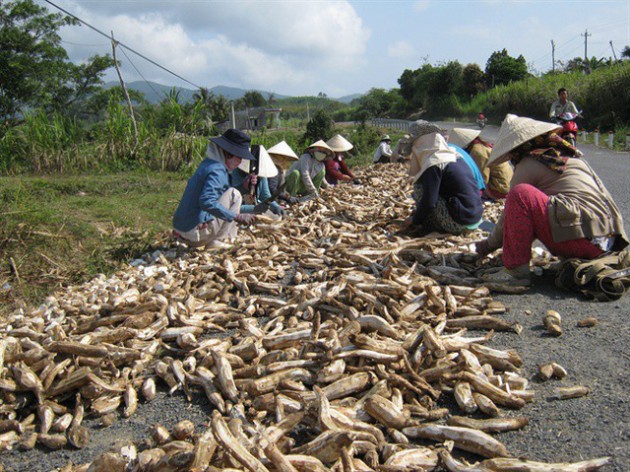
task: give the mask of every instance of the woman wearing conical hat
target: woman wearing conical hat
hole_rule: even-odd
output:
[[[289,145],[284,140],[269,148],[267,151],[276,167],[278,171],[278,175],[269,179],[270,192],[275,193],[278,188],[284,185],[287,171],[293,163],[299,159],[298,157]]]
[[[268,204],[264,203],[271,197],[271,193],[269,185],[269,179],[278,176],[278,170],[273,162],[271,157],[263,145],[252,145],[251,152],[256,159],[253,161],[242,161],[232,174],[232,185],[240,191],[243,197],[243,204],[241,207],[241,213],[250,213],[259,214],[264,213],[268,210],[277,215],[283,215],[283,208],[275,201]]]
[[[487,163],[491,153],[493,145],[480,137],[481,131],[477,130],[462,128],[455,128],[449,132],[449,142],[458,146],[468,152],[480,169],[486,188],[483,196],[493,200],[504,198],[507,194],[513,173],[512,167],[508,161],[490,168]]]
[[[291,196],[318,197],[320,188],[327,188],[328,184],[325,179],[325,161],[332,158],[333,152],[327,144],[323,140],[319,140],[310,145],[300,159],[291,166],[287,173],[286,180],[286,190]]]
[[[412,135],[414,139],[410,159],[409,175],[413,180],[413,197],[416,202],[415,212],[403,222],[403,228],[422,227],[422,231],[436,231],[458,235],[467,233],[477,228],[482,220],[483,207],[478,187],[468,164],[458,157],[458,153],[449,147],[443,135],[443,130],[435,124],[419,119],[414,124]]]
[[[356,181],[354,174],[350,170],[344,159],[345,153],[353,148],[352,144],[342,136],[338,134],[327,141],[328,146],[331,148],[334,154],[332,159],[325,161],[326,173],[326,179],[329,184],[335,185],[340,181]]]
[[[496,227],[487,239],[476,244],[478,255],[484,256],[503,246],[502,260],[505,268],[501,271],[484,277],[489,287],[497,291],[504,290],[505,286],[528,287],[531,283],[529,266],[532,242],[536,239],[540,240],[553,255],[563,258],[593,259],[610,250],[620,250],[628,245],[621,214],[605,186],[587,162],[577,158],[583,154],[556,134],[562,129],[556,124],[543,122],[508,114],[502,124],[488,163],[490,167],[509,161],[514,165],[514,173],[506,200],[504,212]]]

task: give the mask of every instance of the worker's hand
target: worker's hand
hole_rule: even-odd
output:
[[[254,214],[247,214],[241,213],[236,215],[234,219],[237,223],[248,226],[254,223],[255,223],[256,217]]]
[[[269,210],[276,215],[280,215],[279,216],[284,214],[284,208],[280,205],[274,202],[269,206]]]
[[[244,179],[243,183],[243,187],[247,190],[248,190],[257,184],[258,176],[255,174],[251,173]]]
[[[268,203],[259,203],[254,206],[254,211],[253,209],[254,214],[261,214],[266,212],[270,208]]]
[[[350,181],[353,179],[349,176],[344,174],[341,178],[342,180],[346,181]]]

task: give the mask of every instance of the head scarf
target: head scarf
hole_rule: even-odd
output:
[[[414,140],[412,147],[409,172],[414,182],[418,180],[425,171],[431,167],[436,166],[443,170],[448,164],[456,161],[457,155],[455,151],[449,147],[444,137],[438,131],[433,133],[425,134]]]
[[[542,163],[557,173],[562,174],[566,168],[566,164],[569,158],[577,156],[577,149],[568,142],[560,137],[557,133],[551,132],[537,136],[511,151],[511,161],[516,164],[521,161],[523,157],[531,157]]]

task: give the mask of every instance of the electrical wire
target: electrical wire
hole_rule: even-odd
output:
[[[49,0],[43,0],[47,3],[61,11],[70,16],[91,29],[101,35],[107,38],[111,41],[115,41],[115,44],[120,46],[139,56],[154,65],[178,78],[191,85],[197,88],[201,88],[200,86],[188,80],[151,59],[120,42],[116,40],[114,40],[108,35],[74,15],[66,10],[55,4]]]
[[[149,86],[153,91],[159,99],[161,95],[152,85],[143,75],[131,60],[124,50],[125,49],[121,49],[122,52],[132,66],[135,70],[140,76]],[[161,94],[164,96],[166,96],[166,94]]]

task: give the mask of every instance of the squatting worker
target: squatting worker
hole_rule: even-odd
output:
[[[301,196],[318,197],[320,188],[327,188],[328,184],[325,179],[325,161],[332,158],[333,152],[327,144],[323,140],[319,140],[308,147],[305,153],[301,156],[299,160],[293,164],[287,173],[286,180],[286,191],[293,197]]]
[[[487,239],[476,244],[478,255],[484,256],[503,246],[502,260],[505,268],[499,272],[484,277],[489,287],[499,292],[505,286],[530,286],[530,271],[531,245],[535,239],[540,240],[553,255],[563,258],[593,259],[610,250],[619,251],[628,245],[621,214],[607,189],[587,162],[579,158],[582,153],[556,134],[562,129],[557,125],[508,114],[503,122],[489,161],[489,167],[510,160],[514,166],[514,173],[506,200],[503,214],[493,231]]]
[[[255,222],[255,215],[240,213],[242,198],[240,192],[231,185],[231,173],[238,167],[242,160],[253,160],[254,156],[250,152],[251,137],[238,129],[228,129],[222,136],[210,138],[206,156],[188,182],[173,218],[174,235],[193,247],[208,245],[223,246],[222,241],[234,239],[238,233],[237,223],[248,225]]]
[[[278,170],[278,176],[269,178],[269,186],[272,193],[276,192],[278,188],[285,184],[287,168],[288,170],[292,164],[299,159],[297,155],[285,141],[282,141],[269,148],[267,152]]]
[[[326,180],[331,185],[336,185],[341,181],[352,181],[355,183],[359,183],[345,161],[345,153],[349,151],[353,148],[353,145],[341,135],[337,134],[326,142],[333,152],[333,158],[325,161],[326,173]]]
[[[412,146],[409,173],[414,183],[413,197],[416,202],[416,210],[403,224],[403,228],[422,225],[423,229],[459,235],[466,233],[477,228],[481,222],[483,208],[477,184],[469,167],[447,143],[443,135],[443,130],[434,124],[423,120],[419,120],[414,123],[412,135],[415,139]]]
[[[283,207],[274,201],[268,202],[272,195],[269,186],[269,179],[277,177],[279,172],[268,152],[263,145],[256,144],[251,147],[251,151],[256,161],[243,160],[238,167],[232,174],[232,185],[240,191],[243,199],[240,211],[242,213],[264,214],[268,211],[274,215],[279,216],[283,214]]]
[[[462,128],[455,128],[449,132],[449,143],[456,145],[468,152],[480,170],[486,187],[484,197],[493,200],[505,198],[509,189],[510,182],[513,175],[513,169],[509,162],[505,162],[491,167],[487,165],[493,146],[492,144],[480,138],[481,131],[472,129]]]
[[[384,135],[381,139],[373,157],[373,163],[387,163],[391,162],[391,158],[393,153],[391,147],[391,139],[389,135]]]

